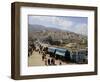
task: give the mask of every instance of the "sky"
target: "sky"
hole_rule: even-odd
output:
[[[86,17],[78,17],[64,16],[48,16],[42,15],[44,16],[33,15],[29,15],[28,18],[28,24],[30,24],[35,25],[33,24],[41,25],[45,26],[49,28],[57,28],[63,30],[69,31],[84,35],[87,35],[88,30],[87,32],[88,22],[88,18]]]

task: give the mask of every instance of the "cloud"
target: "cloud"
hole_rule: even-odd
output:
[[[77,24],[75,27],[76,31],[75,29],[75,32],[83,35],[87,35],[88,33],[88,31],[87,24]]]
[[[43,22],[48,22],[53,23],[56,17],[44,16],[31,16],[29,17],[33,19],[34,22],[36,20],[41,22],[45,21]]]
[[[51,26],[52,27],[58,28],[64,30],[66,30],[80,34],[87,35],[87,23],[78,22],[77,23],[73,17],[74,20],[71,19],[66,17],[65,19],[65,17],[51,16],[29,16],[29,24],[41,24],[45,26],[46,24],[48,28],[49,27]],[[82,21],[81,18],[76,18],[79,19]]]
[[[38,22],[46,22],[50,24],[54,24],[58,26],[61,26],[56,28],[60,28],[60,29],[66,29],[72,26],[73,25],[73,22],[66,19],[65,21],[62,17],[56,17],[56,16],[52,16],[52,17],[51,16],[31,16],[30,18],[32,19],[29,21],[29,23],[33,23],[31,21],[36,21],[37,20]],[[33,19],[33,20],[32,20]]]

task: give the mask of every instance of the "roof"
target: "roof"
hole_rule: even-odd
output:
[[[56,49],[57,48],[52,47],[48,47],[48,52],[50,52],[54,53]]]
[[[55,55],[56,54],[61,56],[65,56],[65,52],[56,51]]]
[[[67,49],[63,48],[50,47],[48,47],[48,51],[54,53],[54,51],[56,55],[65,56],[65,54]],[[56,53],[55,51],[56,49]]]

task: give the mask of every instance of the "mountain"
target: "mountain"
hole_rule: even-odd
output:
[[[31,38],[35,39],[39,39],[43,40],[48,37],[51,36],[53,40],[65,40],[75,42],[75,41],[78,42],[84,39],[87,39],[87,36],[86,36],[72,32],[71,32],[64,30],[59,29],[52,27],[48,27],[41,25],[30,25],[29,23],[28,28],[28,37]]]
[[[37,24],[33,25],[29,24],[28,26],[29,30],[28,28],[29,32],[33,31],[31,32],[43,31],[43,30],[50,31],[61,31],[61,30],[56,28],[50,27],[49,28],[45,26],[41,25],[35,25]]]

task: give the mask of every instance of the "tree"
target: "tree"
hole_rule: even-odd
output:
[[[46,41],[50,43],[51,45],[53,41],[51,36],[48,36],[46,39]]]

